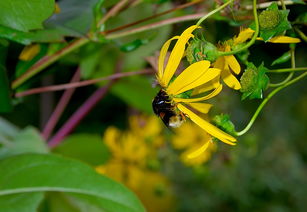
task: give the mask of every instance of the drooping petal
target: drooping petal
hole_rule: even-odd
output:
[[[210,63],[211,62],[203,60],[205,61],[200,61],[192,64],[187,68],[169,85],[167,89],[167,93],[171,95],[176,95],[176,94],[184,92],[185,91],[180,91],[184,88],[192,84],[198,79],[205,73],[206,73],[210,66]]]
[[[232,75],[229,69],[224,69],[222,73],[221,72],[221,77],[225,84],[229,87],[233,89],[238,90],[241,88],[240,82]]]
[[[218,128],[206,121],[194,113],[183,105],[178,103],[177,108],[186,115],[195,123],[211,135],[226,143],[230,145],[236,145],[236,138],[235,138],[228,134],[224,132]]]
[[[167,86],[172,77],[176,71],[183,56],[185,51],[185,46],[189,39],[195,36],[191,33],[197,28],[201,28],[199,26],[195,25],[194,25],[190,27],[183,32],[178,39],[171,53],[166,67],[163,74],[162,80],[162,84],[166,86]]]
[[[204,84],[194,89],[193,88],[192,96],[193,96],[203,93],[207,92],[211,90],[215,89],[220,86],[220,80],[219,82],[220,77],[218,75],[217,77],[211,80],[211,81]]]
[[[236,59],[233,55],[228,55],[230,56],[225,56],[225,58],[226,62],[231,69],[235,74],[239,74],[241,72],[241,68],[240,65]]]
[[[171,95],[177,95],[186,91],[190,90],[208,82],[220,75],[221,70],[219,69],[212,68],[206,69],[209,67],[205,65],[203,70],[201,66],[203,65],[191,67],[196,63],[194,63],[185,70],[185,74],[182,73],[179,77],[175,79],[175,80],[167,89],[167,93]],[[199,62],[203,62],[205,61],[201,61]]]
[[[212,104],[204,103],[188,103],[186,104],[198,111],[202,113],[207,114],[213,105]]]
[[[165,42],[160,51],[160,53],[158,63],[158,79],[161,85],[162,82],[161,80],[163,77],[164,67],[165,59],[169,46],[172,40],[178,39],[179,37],[180,36],[176,36],[172,38]],[[162,85],[161,86],[165,87],[168,85]]]
[[[248,29],[243,29],[236,38],[233,39],[234,43],[234,45],[235,45],[246,42],[249,39],[253,36],[254,32],[255,31],[250,28],[246,28]]]
[[[196,150],[193,152],[187,155],[187,159],[188,158],[190,159],[195,158],[199,156],[204,152],[206,151],[209,146],[210,142],[212,141],[210,140],[208,141]]]
[[[176,102],[183,102],[187,103],[198,102],[206,100],[211,98],[215,96],[220,93],[222,89],[222,85],[220,84],[218,87],[209,94],[205,96],[196,98],[174,98],[172,99]]]
[[[267,42],[276,43],[298,43],[302,41],[298,38],[296,38],[285,36],[277,36],[272,38]]]
[[[214,68],[217,68],[223,70],[225,65],[225,57],[219,57],[215,62],[213,65]]]

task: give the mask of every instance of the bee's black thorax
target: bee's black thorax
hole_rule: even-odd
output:
[[[178,116],[178,115],[175,111],[175,107],[172,105],[169,97],[165,91],[161,89],[154,99],[153,98],[152,104],[153,110],[156,115],[160,117],[166,126],[170,127],[174,127],[174,118],[177,118]],[[179,115],[179,121],[181,121],[181,117]],[[176,122],[178,122],[177,119]]]

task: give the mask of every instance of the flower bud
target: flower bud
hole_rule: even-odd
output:
[[[187,59],[190,64],[197,62],[197,61],[208,60],[212,62],[213,62],[217,59],[217,55],[218,51],[216,47],[211,43],[207,41],[198,39],[193,39],[189,44],[188,48],[186,50],[186,55]]]
[[[250,67],[248,67],[243,74],[240,80],[241,86],[240,92],[249,92],[253,90],[254,88],[254,80],[257,75],[257,71],[254,69]]]
[[[264,10],[266,11],[262,11],[259,16],[259,24],[261,28],[261,29],[266,30],[273,29],[279,25],[281,17],[280,18],[280,14],[278,10]]]

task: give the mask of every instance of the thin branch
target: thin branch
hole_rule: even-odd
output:
[[[187,7],[191,6],[195,4],[197,4],[204,1],[205,0],[197,0],[199,1],[195,1],[184,4],[174,8],[168,10],[154,15],[137,21],[121,26],[110,30],[103,32],[103,34],[109,34],[113,32],[128,28],[128,27],[137,25],[138,24],[142,23],[149,20],[162,16],[175,11],[186,8]]]
[[[58,145],[80,122],[94,107],[106,94],[113,83],[115,81],[111,81],[105,86],[97,90],[85,101],[83,105],[79,107],[79,108],[67,121],[56,134],[52,137],[48,143],[49,148],[50,147],[54,147]]]
[[[268,2],[257,4],[257,9],[263,9],[269,7],[272,3],[276,2],[279,6],[283,6],[282,5],[280,1],[270,1],[272,2]],[[291,0],[285,0],[284,3],[284,5],[291,5],[296,3]],[[243,7],[243,9],[250,10],[254,9],[253,8],[253,6],[251,5],[247,5]]]
[[[204,13],[197,13],[197,14],[182,16],[160,21],[155,23],[150,24],[136,28],[122,32],[110,34],[106,35],[106,38],[109,39],[114,39],[125,36],[141,32],[157,28],[167,25],[176,23],[181,22],[195,20],[200,18],[204,16]]]
[[[114,6],[110,9],[106,15],[105,14],[101,20],[100,19],[97,25],[98,27],[105,23],[108,19],[114,16],[119,12],[120,12],[123,7],[130,1],[128,0],[122,0],[120,1]]]
[[[80,38],[71,43],[67,46],[58,51],[54,54],[45,56],[38,61],[32,66],[22,75],[12,82],[12,88],[14,89],[21,85],[23,83],[28,79],[35,75],[41,71],[48,66],[52,64],[59,59],[64,56],[76,49],[80,47],[89,42],[89,40],[85,38]]]
[[[75,90],[75,88],[71,88],[66,90],[65,90],[64,94],[63,94],[58,103],[52,114],[49,119],[42,132],[42,135],[45,140],[48,140],[50,136],[60,117],[65,109],[73,94]],[[78,68],[71,80],[71,82],[76,82],[80,80],[80,68]]]
[[[40,93],[47,92],[57,91],[62,90],[80,87],[91,85],[102,81],[108,80],[112,80],[121,78],[129,76],[145,74],[152,74],[155,72],[151,69],[144,69],[144,70],[132,72],[118,73],[113,74],[109,76],[99,78],[95,79],[82,81],[80,82],[76,82],[63,84],[51,86],[36,88],[21,92],[16,93],[14,97],[21,97]]]

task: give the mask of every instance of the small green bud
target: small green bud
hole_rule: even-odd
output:
[[[233,123],[231,122],[230,117],[228,114],[219,114],[221,115],[216,115],[213,119],[214,124],[220,128],[224,131],[232,135],[235,135],[235,127]]]
[[[251,67],[248,67],[245,71],[241,77],[240,81],[241,85],[241,87],[240,91],[244,93],[245,92],[249,92],[253,90],[255,86],[254,80],[257,76],[257,70],[255,66],[255,69]]]
[[[186,50],[186,55],[187,59],[190,64],[197,62],[197,61],[208,60],[212,62],[213,62],[217,59],[218,55],[218,51],[216,47],[211,43],[207,41],[198,39],[193,39],[189,44],[188,48]]]
[[[264,10],[266,11],[262,11],[259,16],[259,24],[261,28],[261,29],[266,30],[273,29],[279,25],[281,17],[280,18],[280,14],[278,10]]]

